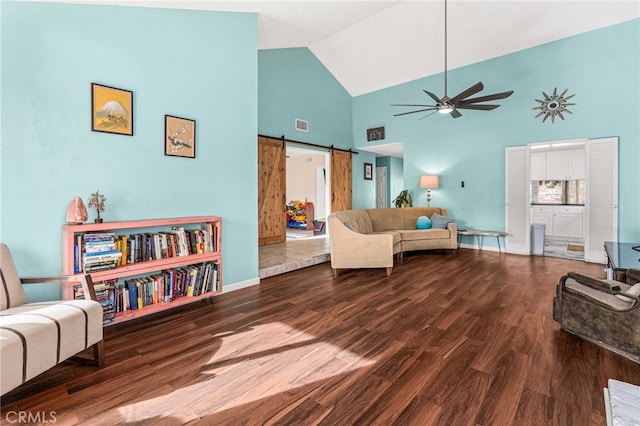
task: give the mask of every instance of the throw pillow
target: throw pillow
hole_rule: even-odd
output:
[[[435,228],[441,229],[445,229],[449,223],[453,222],[449,217],[440,215],[436,213],[432,213],[434,214],[431,217],[432,227]]]
[[[416,225],[416,229],[430,229],[432,226],[432,221],[426,216],[421,216],[417,218]]]
[[[635,300],[624,296],[623,294],[626,294],[638,297],[640,297],[640,283],[637,283],[628,289],[628,290],[621,294],[617,294],[616,296],[621,299],[625,301],[633,302]]]

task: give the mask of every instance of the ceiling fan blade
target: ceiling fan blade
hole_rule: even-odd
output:
[[[430,108],[429,108],[418,110],[407,112],[395,114],[392,116],[400,116],[420,112],[436,110],[438,109],[434,107]]]
[[[438,111],[434,111],[421,118],[418,120],[422,120],[428,117],[429,117],[437,112]]]
[[[426,107],[435,108],[435,105],[414,104],[390,104],[390,106],[395,106],[414,107]]]
[[[459,105],[455,108],[460,109],[483,110],[492,110],[500,106],[498,105],[489,105],[483,104],[477,105],[473,104],[465,105]]]
[[[483,86],[482,82],[479,82],[474,85],[470,87],[456,96],[449,101],[454,104],[454,105],[461,101],[465,98],[469,96],[473,95],[483,90],[484,86]]]
[[[436,103],[440,103],[441,101],[441,99],[439,98],[434,94],[428,91],[423,89],[423,93],[424,92],[430,96]]]
[[[450,114],[452,118],[458,118],[462,116],[462,115],[456,108],[449,113]]]
[[[463,105],[473,103],[489,101],[493,100],[502,99],[509,97],[513,93],[513,89],[512,91],[503,92],[490,95],[483,96],[475,98],[467,99],[461,101],[456,105]]]

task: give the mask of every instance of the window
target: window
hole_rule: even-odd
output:
[[[559,181],[532,181],[532,202],[538,204],[584,204],[585,196],[585,189],[584,180],[579,180]]]

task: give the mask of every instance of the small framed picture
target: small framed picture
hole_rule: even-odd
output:
[[[133,136],[133,92],[128,90],[120,89],[99,84],[91,83],[91,97],[92,131],[111,133]]]
[[[367,180],[372,180],[373,178],[373,167],[372,163],[364,163],[364,179]]]
[[[384,140],[385,138],[385,128],[383,127],[379,127],[375,128],[367,129],[367,141],[371,141]]]
[[[194,120],[169,115],[165,115],[165,155],[190,158],[195,158],[196,128],[196,121]]]

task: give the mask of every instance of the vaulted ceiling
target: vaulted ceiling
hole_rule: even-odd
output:
[[[256,13],[258,17],[258,49],[308,47],[351,95],[355,96],[441,72],[444,68],[444,0],[402,1],[379,0],[363,1],[345,0],[339,1],[323,0],[289,1],[265,0],[259,1],[173,0],[44,0],[52,2],[227,11]],[[448,69],[456,68],[599,28],[605,27],[640,17],[640,0],[581,1],[577,0],[448,0]]]

